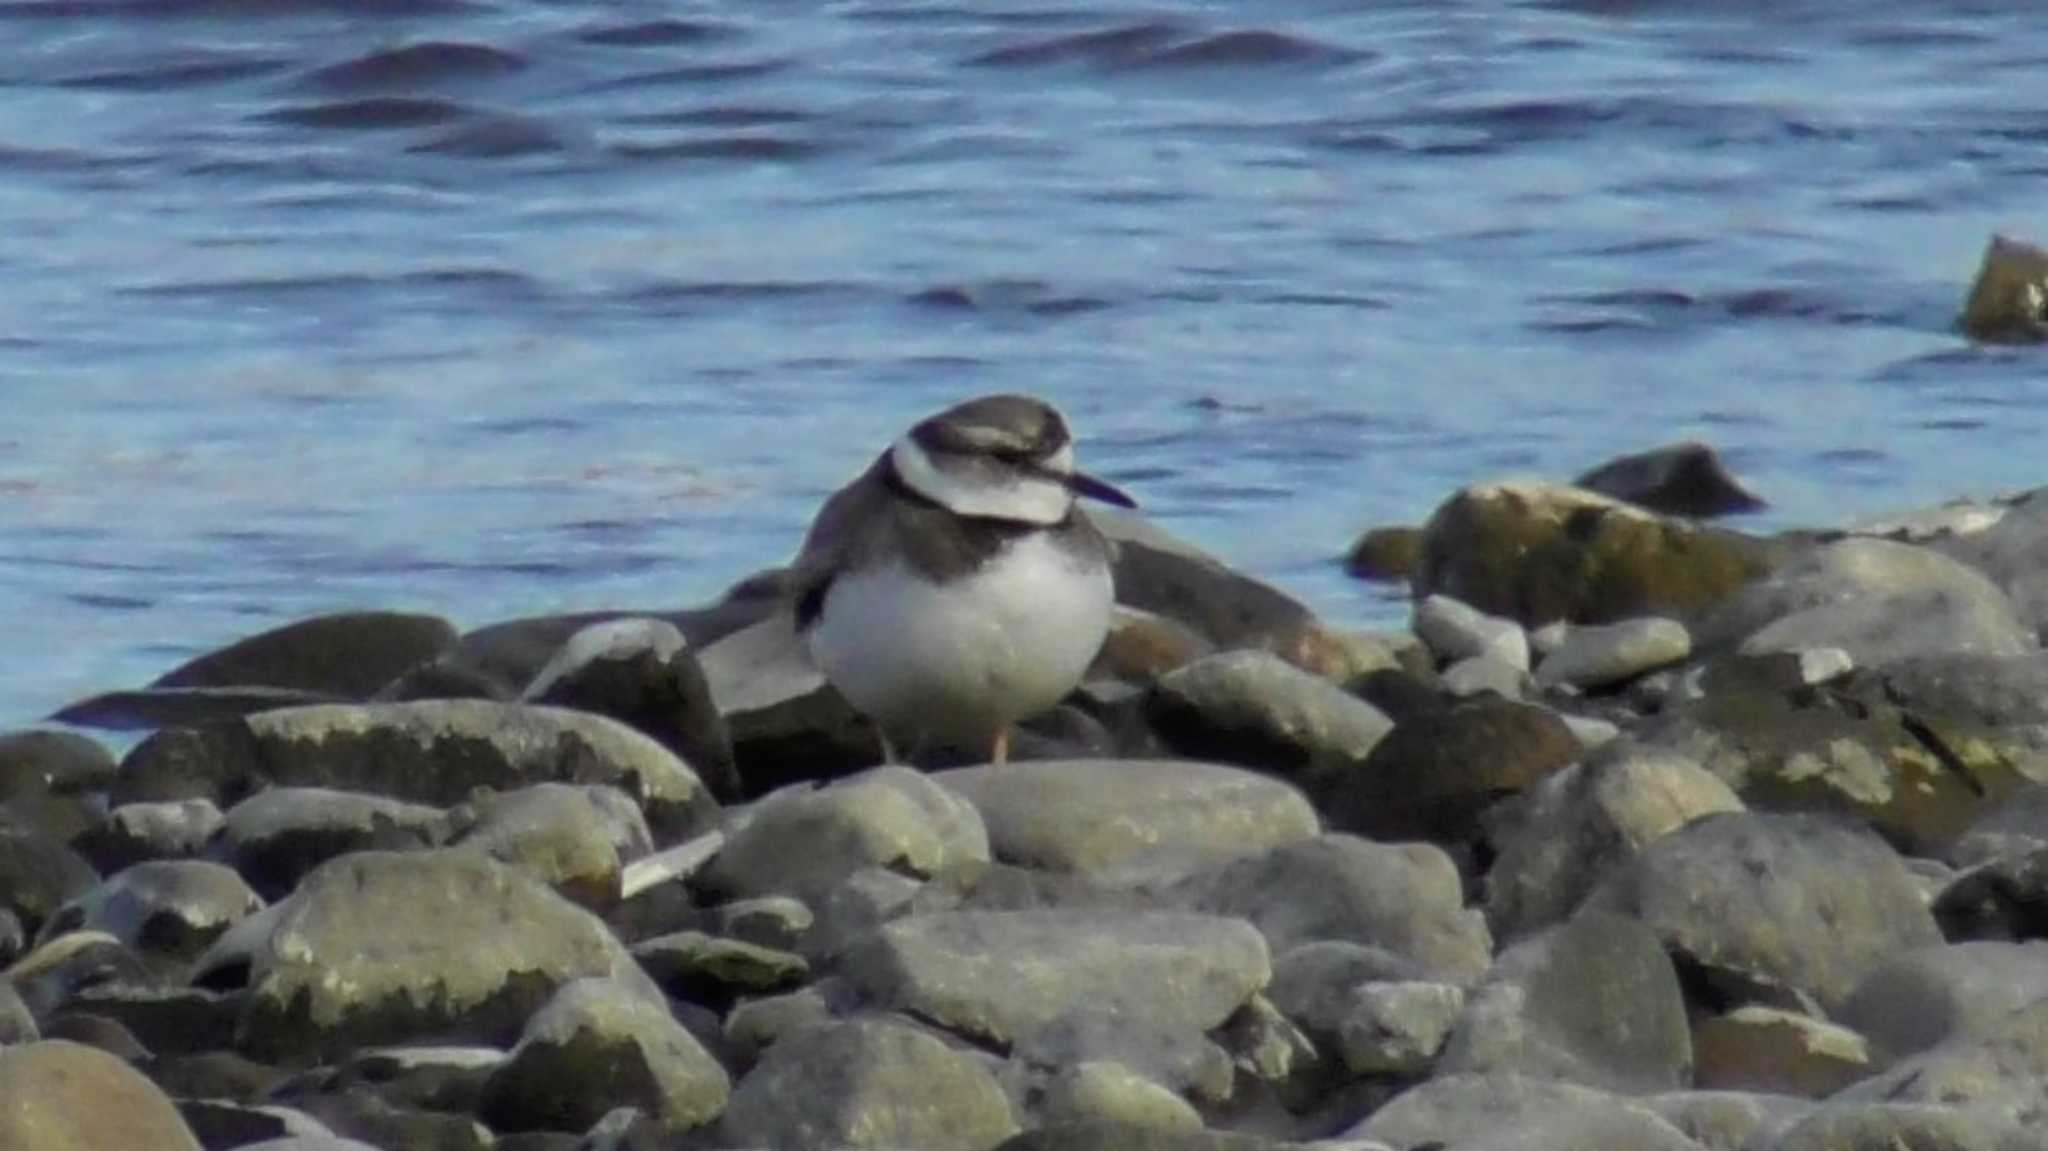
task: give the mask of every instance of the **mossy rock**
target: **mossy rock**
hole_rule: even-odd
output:
[[[1422,531],[1421,554],[1413,582],[1416,597],[1443,593],[1484,611],[1535,626],[1562,619],[1578,623],[1601,623],[1645,615],[1689,616],[1708,608],[1769,568],[1772,550],[1764,540],[1648,513],[1597,493],[1564,485],[1535,482],[1474,485],[1461,490],[1438,508]]]

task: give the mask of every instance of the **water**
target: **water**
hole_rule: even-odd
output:
[[[466,624],[580,606],[680,606],[792,551],[814,505],[914,416],[975,391],[1028,389],[1067,408],[1089,461],[1179,531],[1342,619],[1382,619],[1398,609],[1334,563],[1359,527],[1420,518],[1457,483],[1510,471],[1569,475],[1609,455],[1688,435],[1714,441],[1776,506],[1759,524],[1823,522],[1995,487],[2038,483],[2048,391],[2038,352],[1970,349],[1949,324],[1990,233],[2040,234],[2048,130],[2048,24],[2027,4],[1642,3],[1190,4],[1118,8],[1056,0],[645,5],[384,0],[19,0],[0,8],[0,614],[0,726],[29,721],[79,694],[143,681],[193,652],[292,617],[353,605],[433,609]]]

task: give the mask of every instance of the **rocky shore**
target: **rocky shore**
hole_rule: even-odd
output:
[[[1084,688],[1020,736],[1015,764],[878,767],[875,736],[804,663],[767,572],[709,606],[663,614],[524,619],[464,633],[435,618],[371,612],[303,621],[196,659],[149,686],[81,701],[50,726],[0,738],[0,1147],[593,1150],[598,1148],[1199,1149],[1825,1151],[2048,1148],[2048,489],[1846,529],[1759,536],[1706,521],[1759,502],[1691,444],[1602,466],[1573,482],[1499,481],[1453,493],[1424,526],[1367,533],[1352,566],[1413,587],[1408,629],[1349,631],[1137,519],[1103,519],[1118,544],[1119,620]],[[77,726],[150,731],[119,760]]]

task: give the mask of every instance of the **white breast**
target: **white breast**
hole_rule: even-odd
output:
[[[1018,538],[974,574],[943,584],[932,583],[899,564],[881,564],[842,576],[833,583],[808,641],[817,666],[853,706],[894,732],[961,743],[988,738],[998,728],[1049,708],[1074,688],[1099,650],[1108,629],[1113,593],[1108,567],[1064,551],[1038,532]]]

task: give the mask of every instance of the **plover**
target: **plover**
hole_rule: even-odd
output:
[[[1061,413],[1042,401],[1019,395],[990,395],[962,403],[924,419],[892,443],[861,476],[826,500],[812,524],[793,568],[796,622],[815,664],[844,697],[881,729],[885,759],[928,746],[988,751],[992,763],[1006,760],[1011,724],[1053,706],[1076,686],[1105,641],[1113,604],[1110,545],[1074,505],[1083,496],[1127,507],[1135,503],[1118,488],[1075,469],[1070,434]]]

